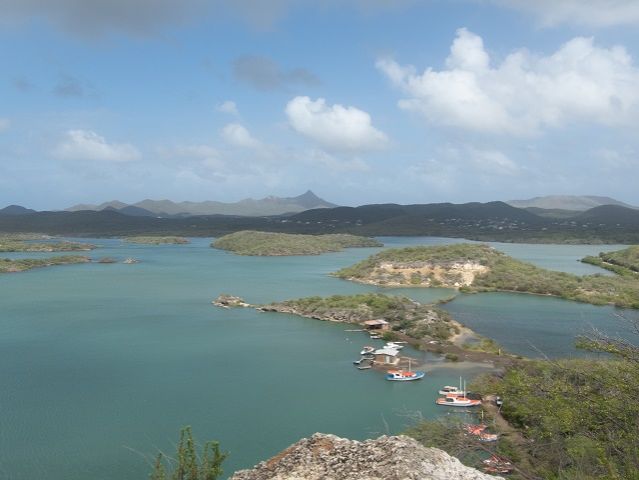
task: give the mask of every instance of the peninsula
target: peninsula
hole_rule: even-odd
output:
[[[85,256],[59,256],[42,259],[0,259],[0,273],[10,273],[21,272],[35,268],[45,267],[59,265],[86,263],[92,262],[90,258]]]
[[[219,238],[210,245],[214,248],[225,250],[241,255],[258,256],[318,255],[323,253],[340,251],[345,248],[362,247],[380,247],[384,245],[375,239],[346,234],[307,235],[301,234],[291,234],[251,231],[247,230],[233,233]]]
[[[374,293],[350,295],[335,295],[328,297],[315,296],[261,305],[251,305],[239,297],[223,294],[211,303],[222,308],[243,307],[254,308],[261,311],[283,313],[319,320],[362,325],[371,320],[382,320],[388,324],[389,329],[382,332],[385,340],[404,340],[423,350],[439,354],[452,361],[463,360],[475,362],[491,362],[496,366],[502,367],[511,363],[514,358],[509,355],[504,355],[499,346],[490,339],[484,338],[458,322],[446,311],[433,304],[422,304],[407,297]]]
[[[619,275],[633,277],[639,279],[639,246],[632,246],[625,249],[609,252],[602,252],[597,256],[590,256],[584,257],[581,261],[585,263],[592,264],[611,271]]]
[[[487,245],[479,244],[458,244],[442,246],[423,246],[386,250],[376,254],[363,261],[334,273],[337,277],[363,283],[384,286],[413,286],[453,288],[465,292],[505,291],[549,295],[597,305],[609,304],[629,308],[639,308],[639,281],[629,276],[588,275],[582,276],[548,270],[515,259]]]
[[[59,252],[82,251],[89,251],[95,249],[95,245],[90,244],[64,241],[56,241],[44,243],[32,241],[43,238],[42,236],[32,235],[0,235],[0,252]]]
[[[125,237],[124,241],[131,243],[151,245],[172,244],[186,244],[190,243],[188,239],[178,236],[133,236],[129,237]]]

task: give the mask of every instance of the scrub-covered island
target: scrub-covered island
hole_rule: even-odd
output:
[[[636,275],[603,275],[599,274],[580,276],[568,273],[548,270],[515,259],[487,245],[481,244],[458,244],[441,246],[422,246],[384,250],[352,266],[342,269],[335,273],[336,277],[363,283],[381,286],[413,286],[454,288],[464,292],[479,292],[496,291],[519,292],[553,296],[598,305],[611,304],[619,307],[639,308],[639,280]],[[629,254],[623,254],[621,258],[627,258]]]
[[[422,350],[444,355],[447,360],[455,361],[462,360],[476,362],[492,362],[495,367],[502,367],[511,363],[513,357],[504,353],[494,341],[481,336],[458,322],[446,311],[433,304],[422,304],[405,296],[374,293],[364,293],[352,295],[335,295],[327,297],[314,296],[260,305],[251,305],[239,297],[223,294],[212,302],[216,306],[227,308],[236,307],[250,307],[266,312],[286,313],[319,320],[353,324],[377,333],[380,338],[387,341],[404,341]]]
[[[36,268],[52,266],[63,265],[86,263],[91,263],[91,258],[84,256],[58,256],[56,257],[38,259],[14,259],[0,258],[0,273],[12,273],[21,272]]]
[[[41,235],[15,234],[13,235],[0,235],[0,252],[60,252],[83,251],[89,251],[95,249],[95,245],[83,243],[66,241],[54,239],[50,237]],[[46,239],[46,242],[41,241]]]
[[[361,248],[382,247],[382,243],[375,239],[347,234],[335,234],[313,235],[277,233],[245,230],[233,233],[220,237],[210,245],[214,248],[225,250],[239,255],[258,256],[318,255],[324,253],[341,251],[346,248]]]
[[[132,236],[130,237],[124,237],[123,240],[128,243],[133,243],[137,244],[150,245],[175,244],[178,245],[190,243],[188,239],[183,237],[177,236]]]

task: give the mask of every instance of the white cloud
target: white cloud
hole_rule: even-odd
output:
[[[54,149],[54,155],[61,159],[113,162],[126,162],[138,160],[141,156],[140,152],[132,145],[128,144],[122,144],[108,143],[105,138],[90,130],[69,130],[66,135],[68,137]]]
[[[0,132],[1,132],[9,128],[11,124],[10,120],[6,118],[0,118]]]
[[[495,4],[524,11],[536,15],[544,26],[553,26],[564,23],[582,25],[594,27],[606,27],[618,25],[639,25],[639,2],[635,0],[492,0]]]
[[[399,101],[400,108],[421,113],[433,124],[463,128],[483,132],[523,135],[535,134],[547,128],[559,127],[573,121],[609,125],[633,124],[639,114],[639,72],[625,48],[618,46],[607,48],[596,46],[592,38],[577,37],[567,42],[551,55],[539,56],[522,49],[511,53],[499,64],[492,64],[480,37],[463,28],[458,30],[446,63],[447,69],[439,71],[429,68],[419,75],[414,66],[403,66],[388,58],[378,60],[376,65],[397,87],[408,94],[408,98]]]
[[[225,162],[222,160],[220,152],[215,148],[208,145],[187,145],[168,148],[160,148],[159,153],[165,158],[172,159],[174,158],[198,161],[201,166],[213,169],[217,169],[225,167]]]
[[[227,100],[217,106],[217,111],[237,116],[239,115],[239,110],[238,112],[237,106],[235,102],[230,100]]]
[[[234,146],[242,148],[258,149],[262,147],[261,142],[254,138],[244,126],[238,123],[229,123],[222,129],[221,134],[225,141]]]
[[[314,101],[306,96],[298,96],[289,101],[285,109],[290,125],[294,130],[329,150],[340,151],[364,151],[377,149],[382,147],[388,142],[387,135],[373,127],[370,115],[366,112],[351,106],[346,107],[339,104],[328,106],[322,97]]]

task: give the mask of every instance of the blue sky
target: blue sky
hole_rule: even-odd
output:
[[[152,199],[235,201],[247,197],[294,196],[308,189],[333,202],[351,205],[376,202],[416,203],[503,200],[549,194],[604,194],[638,205],[639,141],[639,3],[634,0],[448,0],[329,0],[320,3],[303,0],[226,1],[116,0],[0,0],[0,205],[15,203],[42,210],[117,199],[127,202]]]

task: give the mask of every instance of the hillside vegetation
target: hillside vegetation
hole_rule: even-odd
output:
[[[468,244],[457,244],[444,246],[391,249],[380,252],[359,263],[336,272],[338,277],[370,284],[393,286],[453,287],[468,292],[495,291],[512,291],[548,295],[594,304],[612,304],[622,307],[639,308],[639,279],[627,276],[611,276],[597,275],[579,276],[567,273],[547,270],[515,259],[486,245]]]
[[[477,383],[483,393],[498,393],[504,400],[502,415],[528,439],[527,450],[535,474],[545,479],[639,479],[639,458],[637,454],[637,443],[639,436],[639,404],[635,401],[639,393],[639,373],[636,362],[621,358],[617,360],[589,360],[535,361],[523,362],[509,369],[503,378],[495,378]]]
[[[315,255],[327,252],[334,252],[353,247],[378,247],[383,245],[374,239],[345,234],[312,235],[288,234],[252,231],[241,231],[221,237],[210,245],[215,248],[229,251],[241,255],[269,256],[304,255]]]
[[[632,276],[639,277],[639,246],[632,246],[625,249],[611,252],[603,252],[596,256],[588,256],[582,259],[582,262],[596,265],[614,272],[620,275]]]
[[[315,296],[275,303],[261,307],[263,310],[295,314],[312,318],[331,321],[353,323],[361,323],[367,320],[378,319],[386,320],[390,324],[393,331],[402,333],[410,337],[418,340],[426,337],[446,340],[459,331],[459,324],[453,320],[449,313],[432,305],[424,305],[403,296],[392,296],[372,293],[343,296],[337,295],[326,297]]]
[[[90,258],[83,256],[59,256],[43,259],[0,259],[0,273],[8,273],[21,272],[35,268],[59,265],[86,263],[90,263]]]

